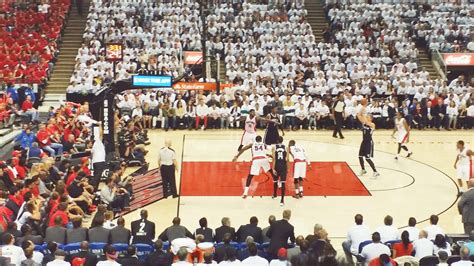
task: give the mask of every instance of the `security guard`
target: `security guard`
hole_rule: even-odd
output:
[[[162,177],[163,183],[164,198],[168,198],[171,194],[174,198],[178,197],[175,174],[178,170],[178,166],[176,158],[176,153],[171,147],[171,140],[167,139],[165,142],[165,146],[159,152],[158,165],[160,168],[160,172]]]

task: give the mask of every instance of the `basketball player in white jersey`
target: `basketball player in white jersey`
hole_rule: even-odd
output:
[[[303,197],[303,180],[306,176],[307,167],[310,167],[310,163],[305,152],[304,148],[297,146],[294,140],[289,140],[289,152],[293,159],[294,165],[294,171],[293,178],[294,176],[295,193],[295,197],[298,198]]]
[[[462,193],[464,192],[463,184],[463,181],[466,181],[466,187],[468,182],[472,176],[472,150],[468,149],[465,145],[464,141],[460,140],[457,143],[457,148],[458,154],[455,161],[454,166],[454,167],[457,171],[458,182],[461,194]]]
[[[261,118],[256,116],[254,108],[249,111],[249,115],[246,118],[244,126],[244,132],[242,137],[241,140],[240,146],[238,147],[238,151],[239,151],[245,146],[254,143],[257,135],[256,130],[257,122],[261,120],[271,123],[274,123],[279,124],[279,123],[269,119]]]
[[[269,160],[267,156],[267,150],[266,146],[263,142],[261,136],[256,136],[255,140],[256,141],[252,143],[245,146],[239,150],[237,155],[233,157],[233,162],[236,162],[239,156],[244,152],[249,149],[251,149],[252,155],[252,162],[249,175],[248,175],[243,195],[241,196],[245,199],[248,195],[248,192],[253,176],[260,174],[260,170],[262,169],[266,172],[273,176],[271,169]]]
[[[395,121],[395,125],[394,130],[391,137],[396,139],[398,143],[398,149],[397,154],[395,157],[396,160],[398,160],[398,155],[400,154],[401,150],[402,149],[407,152],[407,156],[405,157],[409,158],[412,154],[406,145],[409,142],[410,128],[406,120],[401,112],[397,112]],[[397,134],[397,137],[395,137],[395,134]]]

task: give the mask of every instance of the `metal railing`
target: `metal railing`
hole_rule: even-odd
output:
[[[439,71],[441,71],[442,77],[442,78],[446,79],[447,77],[447,66],[444,61],[444,59],[442,55],[438,49],[434,50],[431,50],[431,53],[433,62],[437,64],[439,68]]]

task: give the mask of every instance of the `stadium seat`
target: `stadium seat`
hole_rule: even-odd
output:
[[[359,244],[358,252],[359,254],[361,253],[363,248],[369,244],[373,243],[372,242],[372,240],[368,240],[366,241],[365,241]]]
[[[239,250],[241,249],[240,243],[236,242],[231,242],[230,245],[236,249]],[[218,243],[214,246],[219,247],[224,245],[224,243],[222,242]]]
[[[427,256],[420,259],[419,264],[421,266],[435,266],[435,265],[439,264],[439,260],[437,256]]]
[[[461,257],[458,255],[453,255],[449,257],[447,261],[448,264],[451,265],[453,263],[461,260]]]
[[[265,242],[259,245],[258,246],[259,250],[264,251],[267,249],[268,249],[269,245],[269,242]]]
[[[44,254],[47,248],[47,244],[43,244],[41,245],[35,245],[35,246],[34,250],[37,251],[38,251]]]
[[[74,254],[79,252],[81,248],[80,249],[80,244],[82,243],[77,242],[79,243],[72,243],[65,245],[64,245],[63,249],[66,253],[70,254]]]
[[[167,251],[170,247],[170,242],[168,241],[164,242],[163,243],[163,248],[161,248],[165,251]]]
[[[150,245],[146,244],[142,244],[138,243],[139,244],[135,244],[137,250],[137,254],[136,254],[140,260],[144,261],[146,258],[146,256],[154,251],[154,247]]]
[[[116,243],[118,244],[113,244],[114,247],[119,254],[124,254],[126,251],[129,245],[128,244],[120,243]]]
[[[37,157],[30,157],[29,159],[28,157],[27,164],[30,165],[41,162],[41,158]]]
[[[96,256],[100,256],[103,252],[103,250],[104,246],[108,243],[96,242],[91,242],[89,246],[92,253],[96,255]]]
[[[402,242],[399,240],[390,240],[392,241],[388,241],[383,244],[387,245],[388,247],[392,247],[394,244]]]

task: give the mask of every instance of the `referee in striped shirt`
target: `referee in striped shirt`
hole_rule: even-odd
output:
[[[166,198],[170,196],[170,195],[174,198],[178,197],[176,185],[176,176],[175,174],[178,170],[178,166],[176,158],[176,153],[171,147],[171,140],[167,139],[165,142],[165,146],[159,150],[158,167],[159,165],[163,184],[164,197]]]

